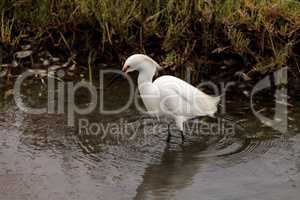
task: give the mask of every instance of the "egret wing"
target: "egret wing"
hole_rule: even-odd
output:
[[[213,115],[217,110],[217,105],[220,101],[220,97],[216,97],[210,96],[201,91],[197,88],[182,80],[178,78],[171,76],[162,76],[155,80],[154,83],[159,89],[161,98],[162,98],[161,103],[164,107],[163,109],[166,109],[171,112],[175,115],[180,115],[193,117],[194,116]]]

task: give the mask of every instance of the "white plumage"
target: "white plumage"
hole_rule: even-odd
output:
[[[133,71],[139,71],[138,82],[138,88],[143,101],[149,113],[156,116],[167,115],[172,117],[176,122],[176,124],[180,131],[183,131],[183,125],[185,121],[198,116],[213,116],[217,111],[217,106],[220,100],[220,97],[209,96],[195,87],[180,79],[169,75],[165,75],[158,78],[153,82],[153,77],[161,67],[156,62],[146,55],[140,54],[136,54],[129,57],[126,61],[123,67],[123,71],[127,73]]]

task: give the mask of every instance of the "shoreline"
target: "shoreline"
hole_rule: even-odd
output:
[[[300,41],[300,3],[296,1],[287,1],[259,2],[244,0],[235,1],[229,0],[220,2],[214,1],[206,1],[186,0],[179,2],[172,0],[158,1],[160,0],[132,2],[128,0],[122,2],[116,7],[115,2],[107,0],[96,0],[84,1],[80,0],[56,1],[47,0],[42,2],[36,2],[32,0],[28,0],[15,3],[4,1],[0,6],[1,10],[0,59],[0,77],[2,84],[7,84],[16,76],[28,69],[54,70],[63,69],[67,71],[69,80],[78,81],[82,79],[91,81],[99,69],[121,65],[128,56],[135,53],[144,53],[156,60],[167,72],[183,78],[188,70],[193,72],[192,82],[199,82],[204,80],[219,81],[226,81],[239,80],[247,84],[252,84],[279,69],[287,67],[293,87],[299,82],[300,72]]]

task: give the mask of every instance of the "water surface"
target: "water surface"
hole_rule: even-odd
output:
[[[72,199],[76,200],[87,199],[91,200],[108,199],[197,199],[224,200],[243,199],[247,200],[258,199],[268,199],[281,200],[285,198],[298,200],[300,193],[300,159],[299,110],[296,102],[291,102],[294,106],[289,109],[289,133],[284,136],[263,125],[252,115],[247,98],[232,97],[228,104],[229,115],[236,120],[242,120],[245,128],[239,132],[239,137],[228,138],[220,137],[205,137],[187,136],[185,144],[181,144],[180,138],[175,129],[171,144],[166,143],[167,122],[161,122],[163,128],[158,132],[153,127],[158,122],[139,113],[133,106],[121,114],[112,116],[102,115],[97,112],[84,116],[77,116],[76,120],[83,117],[91,122],[98,122],[104,124],[109,124],[123,119],[134,127],[139,126],[137,135],[122,136],[115,133],[103,139],[100,135],[85,134],[79,128],[77,123],[75,127],[67,127],[67,114],[54,114],[32,115],[24,113],[14,104],[12,100],[1,98],[0,127],[0,199],[34,199],[38,200],[49,199]],[[124,89],[126,83],[118,82],[105,96],[106,106],[113,107],[126,101],[127,93]],[[33,86],[28,86],[26,101],[34,105],[43,105],[43,98],[36,94],[37,89]],[[261,103],[267,114],[272,111],[273,103]],[[76,101],[83,104],[87,101],[84,94],[79,96]],[[266,137],[250,139],[253,135],[258,133]]]

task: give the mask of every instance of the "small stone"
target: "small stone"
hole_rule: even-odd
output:
[[[27,51],[20,51],[15,53],[16,57],[20,59],[26,58],[27,57],[31,55],[32,55],[33,51],[29,50],[25,50]]]
[[[63,66],[57,65],[53,65],[49,67],[48,70],[51,71],[55,71],[59,69],[63,68]]]
[[[70,63],[71,62],[67,62],[62,65],[63,67],[67,67]]]
[[[44,60],[43,63],[44,67],[45,66],[51,65],[50,64],[49,60]]]
[[[35,74],[37,76],[44,77],[48,76],[47,71],[48,70],[40,69],[33,69],[35,70],[32,69],[27,70],[31,73]]]
[[[13,60],[12,63],[12,67],[18,67],[18,62],[15,60]]]
[[[246,97],[250,97],[249,91],[244,90],[243,93]]]
[[[0,73],[0,78],[2,78],[6,76],[7,74],[7,69],[3,70],[1,70]]]
[[[74,64],[68,69],[71,71],[75,71],[76,67],[76,64]]]
[[[73,77],[75,74],[72,72],[68,71],[67,74],[68,76]]]
[[[60,58],[56,57],[52,57],[50,58],[51,62],[56,62],[60,61]]]

